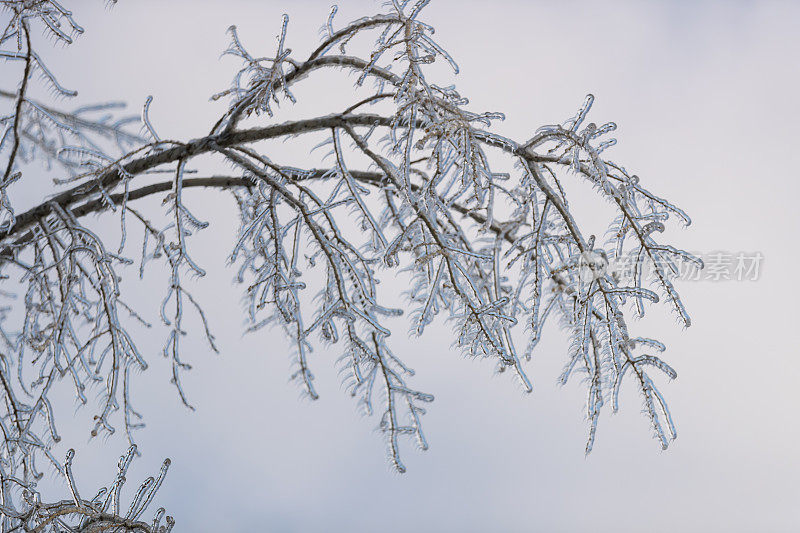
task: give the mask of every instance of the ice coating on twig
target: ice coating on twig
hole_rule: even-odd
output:
[[[541,338],[544,324],[556,318],[571,338],[560,383],[579,373],[586,389],[587,453],[593,448],[604,406],[617,410],[621,386],[631,381],[638,388],[657,440],[666,449],[677,430],[654,377],[676,378],[675,370],[662,359],[660,341],[630,335],[628,317],[643,314],[648,304],[665,303],[685,326],[691,322],[673,281],[684,264],[702,266],[701,260],[660,239],[670,219],[689,225],[689,216],[611,159],[616,123],[589,122],[595,96],[588,95],[574,116],[562,123],[530,129],[534,136],[522,143],[493,131],[503,113],[473,111],[454,85],[429,81],[429,64],[440,61],[456,74],[459,66],[421,19],[428,1],[388,3],[386,13],[334,25],[335,7],[328,14],[320,43],[303,61],[289,46],[290,20],[284,15],[277,25],[276,45],[263,56],[251,52],[234,26],[229,29],[231,43],[225,54],[241,62],[228,88],[213,96],[229,104],[208,135],[187,141],[170,141],[159,135],[159,114],[150,97],[143,103],[141,133],[128,133],[129,119],[115,119],[116,103],[82,107],[68,113],[26,98],[24,87],[31,70],[42,65],[26,45],[27,23],[58,20],[57,40],[78,31],[69,14],[52,1],[36,4],[49,14],[12,1],[13,20],[1,41],[3,58],[26,65],[20,90],[2,92],[17,111],[1,123],[0,154],[10,154],[0,192],[0,257],[4,295],[16,295],[9,305],[20,313],[0,313],[0,343],[12,357],[3,357],[0,366],[6,408],[0,414],[5,439],[0,451],[0,465],[29,485],[40,475],[34,461],[43,457],[62,469],[49,447],[60,438],[48,391],[57,380],[68,379],[82,404],[95,384],[101,389],[93,435],[123,427],[130,442],[141,422],[130,395],[133,374],[148,367],[135,342],[134,325],[153,326],[148,318],[157,315],[165,332],[162,353],[171,363],[171,380],[184,404],[192,404],[181,378],[190,367],[185,335],[198,334],[217,350],[205,304],[193,296],[193,284],[207,275],[194,239],[222,214],[194,201],[191,190],[202,186],[230,192],[236,202],[240,227],[224,247],[244,291],[247,331],[259,334],[268,325],[277,325],[291,341],[292,378],[309,399],[319,398],[312,351],[337,352],[340,372],[348,390],[367,414],[375,414],[392,466],[403,472],[403,440],[428,448],[421,420],[434,396],[413,386],[414,371],[391,349],[396,317],[404,314],[412,333],[421,336],[439,316],[452,326],[454,343],[465,356],[491,360],[498,371],[511,374],[524,392],[534,387],[524,367]],[[325,69],[343,70],[355,84],[353,103],[318,117],[275,123],[277,105],[296,102],[293,85]],[[31,159],[44,159],[63,171],[55,196],[25,213],[14,213],[5,187],[25,177]],[[577,223],[563,183],[584,179],[615,212],[604,237]],[[256,141],[302,139],[311,132],[326,137],[310,152],[327,151],[322,169],[285,160]],[[153,310],[132,309],[119,280],[132,269],[164,279],[166,287]],[[84,216],[104,211],[119,217],[120,238],[110,245]],[[224,160],[231,175],[195,176],[201,154]],[[379,281],[404,271],[410,280],[402,304]],[[146,482],[126,513],[136,520],[162,477]],[[621,272],[608,268],[611,262],[633,257],[631,268]],[[137,199],[161,197],[161,210],[139,206]],[[120,515],[118,487],[108,492],[113,512]],[[493,155],[506,163],[501,172],[494,168]]]

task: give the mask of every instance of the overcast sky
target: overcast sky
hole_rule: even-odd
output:
[[[409,472],[401,477],[389,471],[376,419],[360,416],[336,376],[337,351],[316,350],[312,358],[321,400],[304,401],[288,378],[290,357],[278,330],[242,338],[241,289],[230,284],[234,271],[224,265],[236,226],[231,205],[203,192],[193,196],[198,215],[211,220],[213,228],[197,238],[196,257],[210,272],[196,292],[206,305],[223,354],[211,355],[199,339],[190,342],[193,371],[183,379],[197,412],[182,409],[158,354],[163,330],[140,337],[153,365],[137,381],[134,401],[149,425],[138,436],[143,453],[128,477],[133,483],[155,472],[167,455],[174,463],[157,501],[177,518],[180,531],[586,531],[786,532],[800,530],[800,420],[797,283],[800,169],[798,92],[800,88],[799,2],[475,2],[434,0],[423,16],[462,68],[455,81],[474,109],[503,111],[509,117],[495,131],[523,141],[540,126],[571,117],[588,91],[597,97],[592,120],[617,122],[619,143],[608,156],[635,172],[655,192],[676,202],[693,216],[694,225],[668,234],[676,245],[700,253],[761,253],[764,259],[758,281],[688,281],[678,285],[695,325],[684,331],[661,305],[633,327],[637,334],[659,337],[669,346],[665,358],[678,370],[678,380],[663,384],[680,436],[667,452],[660,451],[632,386],[625,392],[621,414],[602,417],[594,452],[585,459],[584,388],[577,381],[562,388],[555,384],[568,351],[566,335],[551,326],[528,368],[536,390],[528,396],[482,361],[465,360],[452,348],[449,328],[439,325],[420,340],[407,340],[402,327],[393,335],[394,349],[417,370],[416,386],[437,396],[425,419],[430,451],[403,450]],[[79,90],[81,102],[122,99],[137,113],[148,94],[155,96],[150,116],[163,138],[186,140],[204,135],[226,104],[208,102],[209,95],[226,88],[237,64],[218,57],[228,44],[225,28],[234,23],[255,55],[272,55],[282,12],[290,14],[288,45],[299,59],[315,48],[330,5],[320,1],[122,1],[110,12],[99,2],[73,2],[73,10],[86,31],[73,46],[44,54],[64,85]],[[63,447],[78,447],[76,470],[85,493],[114,477],[115,457],[125,450],[123,440],[88,441],[90,411],[66,409],[62,416]],[[166,289],[166,275],[153,270],[144,284],[126,280],[122,287],[156,319],[154,304]],[[298,114],[329,113],[329,85],[308,80],[297,87]],[[383,9],[377,1],[348,1],[341,6],[336,25]],[[310,147],[296,142],[281,149],[281,162],[290,163]],[[594,209],[589,191],[573,205]],[[281,117],[295,117],[290,106]]]

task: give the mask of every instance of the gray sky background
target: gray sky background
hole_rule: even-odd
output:
[[[528,396],[484,362],[465,360],[452,348],[449,328],[441,323],[420,340],[408,340],[402,325],[393,334],[395,351],[417,370],[416,386],[437,396],[424,421],[432,448],[423,454],[406,445],[407,475],[390,473],[375,418],[362,417],[342,389],[333,364],[340,351],[315,350],[312,359],[322,400],[304,402],[288,379],[287,345],[278,330],[241,338],[240,288],[230,283],[235,271],[225,266],[235,228],[231,201],[196,192],[190,204],[215,227],[196,239],[195,253],[210,274],[198,284],[197,295],[206,305],[223,354],[211,355],[199,338],[189,342],[195,369],[183,379],[197,412],[181,408],[159,353],[163,330],[139,336],[153,366],[137,380],[134,400],[149,426],[137,435],[144,455],[133,464],[131,483],[155,472],[164,456],[174,461],[157,503],[176,516],[181,531],[273,530],[278,531],[638,531],[778,532],[799,531],[800,359],[796,348],[799,204],[798,93],[800,86],[800,4],[793,2],[462,2],[434,0],[424,16],[462,68],[455,81],[474,109],[503,111],[509,117],[494,130],[518,140],[528,139],[539,126],[568,119],[590,91],[597,99],[591,117],[595,122],[616,121],[618,144],[608,156],[637,173],[652,190],[682,206],[695,220],[691,228],[668,233],[674,243],[693,252],[760,252],[765,256],[759,281],[685,282],[678,286],[695,324],[683,331],[661,305],[633,327],[637,333],[665,340],[678,380],[663,384],[680,436],[667,452],[660,452],[633,386],[625,390],[621,414],[602,417],[594,452],[585,459],[584,388],[576,381],[560,389],[555,382],[567,354],[566,336],[551,325],[528,368],[536,390]],[[152,93],[151,118],[162,137],[186,140],[204,135],[226,106],[207,97],[227,87],[237,65],[232,58],[217,59],[229,42],[224,29],[234,23],[254,55],[272,55],[282,12],[290,14],[288,44],[300,59],[315,47],[330,6],[325,2],[127,1],[108,12],[100,2],[73,2],[72,9],[87,32],[73,46],[44,54],[64,85],[79,90],[81,103],[115,98],[129,102],[134,114]],[[111,479],[124,442],[117,438],[88,442],[90,411],[66,408],[60,417],[64,446],[79,448],[75,466],[84,493]],[[307,80],[297,87],[298,108],[285,108],[279,119],[339,111],[329,103],[355,80],[339,75],[339,86]],[[153,269],[144,283],[127,280],[123,286],[153,318],[166,287],[166,275]],[[336,25],[381,10],[376,1],[349,1],[341,5]],[[278,146],[276,160],[301,165],[307,141]],[[588,188],[572,205],[601,215]],[[18,194],[32,201],[37,190],[28,183]],[[386,294],[403,289],[401,279],[387,282]]]

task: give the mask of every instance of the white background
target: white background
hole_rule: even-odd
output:
[[[798,384],[800,372],[797,343],[798,208],[798,114],[800,4],[789,2],[470,2],[435,0],[423,17],[462,67],[456,82],[475,110],[504,111],[508,117],[495,131],[522,141],[538,127],[570,117],[589,91],[597,97],[591,120],[617,122],[619,144],[607,155],[638,174],[653,191],[676,202],[694,218],[694,225],[668,235],[678,246],[697,252],[761,252],[764,257],[759,281],[685,282],[678,286],[695,324],[686,331],[659,305],[633,331],[667,342],[666,358],[679,372],[677,381],[662,384],[678,426],[679,439],[664,453],[653,438],[632,386],[623,397],[622,414],[602,417],[594,452],[585,459],[584,388],[576,381],[560,389],[555,384],[568,347],[564,334],[551,326],[528,368],[536,390],[525,396],[504,376],[494,376],[490,364],[463,359],[451,346],[450,329],[441,323],[420,340],[406,340],[404,325],[395,330],[393,349],[419,372],[414,385],[437,396],[424,421],[432,448],[423,454],[406,445],[404,455],[409,472],[401,477],[389,471],[376,419],[362,417],[341,387],[334,363],[340,351],[316,350],[312,358],[321,400],[301,402],[296,386],[290,383],[287,345],[277,329],[242,338],[241,289],[230,284],[234,271],[225,266],[235,228],[231,201],[201,191],[187,200],[214,228],[196,239],[195,254],[210,274],[196,286],[224,352],[214,357],[198,338],[188,344],[194,370],[183,379],[197,413],[181,408],[158,350],[165,331],[140,332],[141,345],[153,366],[137,380],[135,402],[149,426],[137,435],[144,455],[133,464],[131,484],[155,472],[164,456],[174,462],[157,502],[177,518],[180,531],[588,531],[797,531],[800,527]],[[100,2],[74,2],[72,8],[86,32],[75,45],[43,54],[64,85],[80,90],[80,103],[121,98],[137,112],[147,95],[155,96],[150,116],[162,137],[186,140],[204,135],[226,106],[207,97],[227,87],[237,65],[232,59],[217,59],[229,42],[224,29],[235,23],[254,55],[272,55],[282,12],[290,14],[288,45],[300,59],[315,47],[330,6],[323,2],[128,1],[108,12]],[[117,438],[88,440],[92,410],[67,408],[61,410],[62,447],[78,447],[76,469],[84,494],[110,479],[125,442]],[[340,73],[338,86],[307,80],[297,86],[298,109],[284,108],[281,119],[338,111],[328,96],[355,81]],[[168,280],[155,268],[143,284],[128,280],[122,286],[153,320]],[[382,9],[378,2],[350,1],[341,6],[335,25]],[[302,166],[303,140],[269,154],[282,163]],[[33,200],[40,187],[30,178],[17,193],[20,205]],[[592,211],[595,199],[586,188],[573,205]],[[389,303],[402,304],[397,281],[385,288]],[[61,496],[66,488],[52,475],[45,481]]]

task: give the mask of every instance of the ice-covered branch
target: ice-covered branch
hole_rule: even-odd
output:
[[[76,478],[72,470],[74,450],[70,449],[64,462],[62,473],[70,493],[70,498],[54,501],[43,500],[43,495],[34,489],[26,487],[14,478],[3,477],[3,500],[0,504],[0,517],[3,531],[26,531],[38,533],[59,533],[67,531],[75,531],[84,533],[106,531],[121,531],[133,533],[165,533],[171,531],[175,522],[171,516],[166,516],[164,508],[159,508],[150,522],[143,522],[140,517],[150,506],[168,471],[170,460],[166,458],[157,477],[149,477],[140,486],[126,512],[121,508],[120,493],[125,483],[129,468],[136,451],[134,446],[119,460],[117,476],[108,486],[100,489],[92,499],[85,499],[79,493]],[[8,490],[14,484],[22,485],[23,491]],[[20,493],[16,498],[9,498],[8,494],[14,492]]]
[[[303,62],[293,58],[287,16],[280,21],[276,44],[266,57],[250,52],[234,27],[228,53],[242,63],[228,88],[213,98],[229,98],[229,106],[206,135],[184,142],[159,137],[151,97],[143,107],[146,139],[126,131],[127,121],[87,115],[107,107],[60,111],[27,98],[24,90],[0,95],[16,103],[16,114],[6,118],[8,136],[32,155],[57,162],[68,175],[56,181],[56,194],[21,213],[0,230],[0,263],[7,289],[23,296],[12,305],[25,317],[13,327],[0,320],[0,342],[15,359],[0,358],[0,389],[7,407],[0,414],[0,463],[24,470],[26,483],[38,475],[34,459],[41,454],[57,466],[49,445],[59,438],[48,393],[54,381],[69,379],[80,402],[94,383],[105,385],[94,431],[112,431],[119,422],[128,433],[140,424],[130,396],[129,372],[148,366],[135,344],[131,323],[151,324],[126,303],[118,282],[130,266],[128,233],[141,232],[139,272],[160,261],[168,287],[157,313],[166,331],[163,353],[172,363],[172,380],[185,404],[191,403],[179,379],[187,364],[182,338],[197,329],[216,351],[209,316],[191,291],[191,279],[205,276],[205,267],[194,259],[193,237],[225,212],[220,207],[209,217],[188,191],[201,187],[228,191],[235,199],[240,225],[225,252],[245,290],[247,330],[254,333],[276,324],[291,341],[292,377],[310,399],[319,398],[311,352],[339,347],[339,366],[349,391],[367,413],[377,413],[391,463],[401,472],[404,436],[426,449],[421,417],[434,396],[411,387],[412,369],[389,346],[395,317],[408,313],[411,331],[421,336],[440,315],[449,321],[464,355],[491,360],[499,372],[510,371],[526,392],[534,387],[524,367],[553,316],[571,337],[561,382],[584,372],[589,426],[586,452],[591,451],[604,404],[615,410],[626,373],[639,389],[658,441],[665,449],[677,433],[669,409],[651,374],[654,368],[671,380],[677,373],[661,357],[662,343],[630,333],[627,319],[664,297],[686,326],[690,322],[673,280],[681,263],[703,265],[690,254],[658,239],[670,217],[690,223],[682,209],[647,189],[639,178],[605,157],[616,141],[607,138],[617,125],[586,123],[594,97],[589,95],[574,117],[561,124],[541,127],[524,143],[494,132],[502,113],[473,111],[455,87],[436,84],[428,78],[427,64],[442,60],[457,74],[457,63],[434,38],[433,28],[420,20],[425,1],[391,3],[389,13],[361,19],[335,30],[333,9],[325,26],[323,41]],[[276,107],[296,103],[295,85],[325,68],[357,74],[355,98],[324,116],[273,123]],[[591,228],[571,209],[565,180],[586,180],[615,213],[606,228]],[[261,140],[305,141],[311,133],[326,138],[317,148],[329,150],[323,169],[281,160]],[[84,216],[111,212],[119,219],[121,236],[112,249]],[[397,299],[379,284],[382,278],[400,270],[410,278],[405,309],[385,305]],[[199,177],[191,172],[206,159],[215,157],[233,168],[231,175]],[[133,201],[160,194],[165,212],[149,211]],[[632,257],[631,269],[619,273],[608,265]],[[367,53],[358,53],[361,36],[374,36]],[[24,60],[26,47],[20,45],[10,60]],[[54,142],[52,133],[70,136],[74,143]],[[38,68],[36,56],[28,53],[27,68]],[[12,31],[24,38],[25,18]],[[153,180],[154,173],[169,173],[169,180]],[[75,491],[72,509],[82,500]]]

